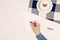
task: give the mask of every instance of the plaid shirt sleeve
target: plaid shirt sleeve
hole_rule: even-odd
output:
[[[38,40],[47,40],[41,33],[40,34],[36,36]]]

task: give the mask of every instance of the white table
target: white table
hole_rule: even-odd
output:
[[[29,5],[29,0],[0,0],[0,40],[38,40],[36,39],[36,36],[32,29],[32,30],[29,22],[30,20],[33,20],[35,19],[40,22],[39,23],[41,24],[41,32],[48,40],[60,40],[60,32],[59,31],[60,30],[60,27],[59,26],[60,26],[60,24],[57,24],[57,23],[51,22],[52,21],[46,20],[47,19],[42,18],[29,12],[28,5]],[[47,27],[50,27],[53,28],[54,30],[48,30]],[[59,2],[60,2],[60,1]],[[36,18],[37,18],[37,19]],[[39,19],[39,20],[38,20]]]

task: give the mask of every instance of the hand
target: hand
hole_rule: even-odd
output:
[[[32,28],[36,35],[39,35],[40,33],[40,24],[36,21],[35,21],[31,22],[31,24]]]

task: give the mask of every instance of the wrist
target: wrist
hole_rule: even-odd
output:
[[[37,33],[35,34],[38,35],[41,33],[39,32]]]

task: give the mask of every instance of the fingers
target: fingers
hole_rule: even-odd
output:
[[[36,21],[31,22],[30,20],[30,22],[32,26],[33,27],[37,27],[41,25]]]
[[[30,22],[33,27],[36,27],[37,26],[36,22]]]
[[[40,25],[37,21],[33,21],[34,24],[35,22],[37,26]]]
[[[31,22],[30,20],[31,26],[34,32],[38,35],[40,32],[40,24],[36,21]]]

